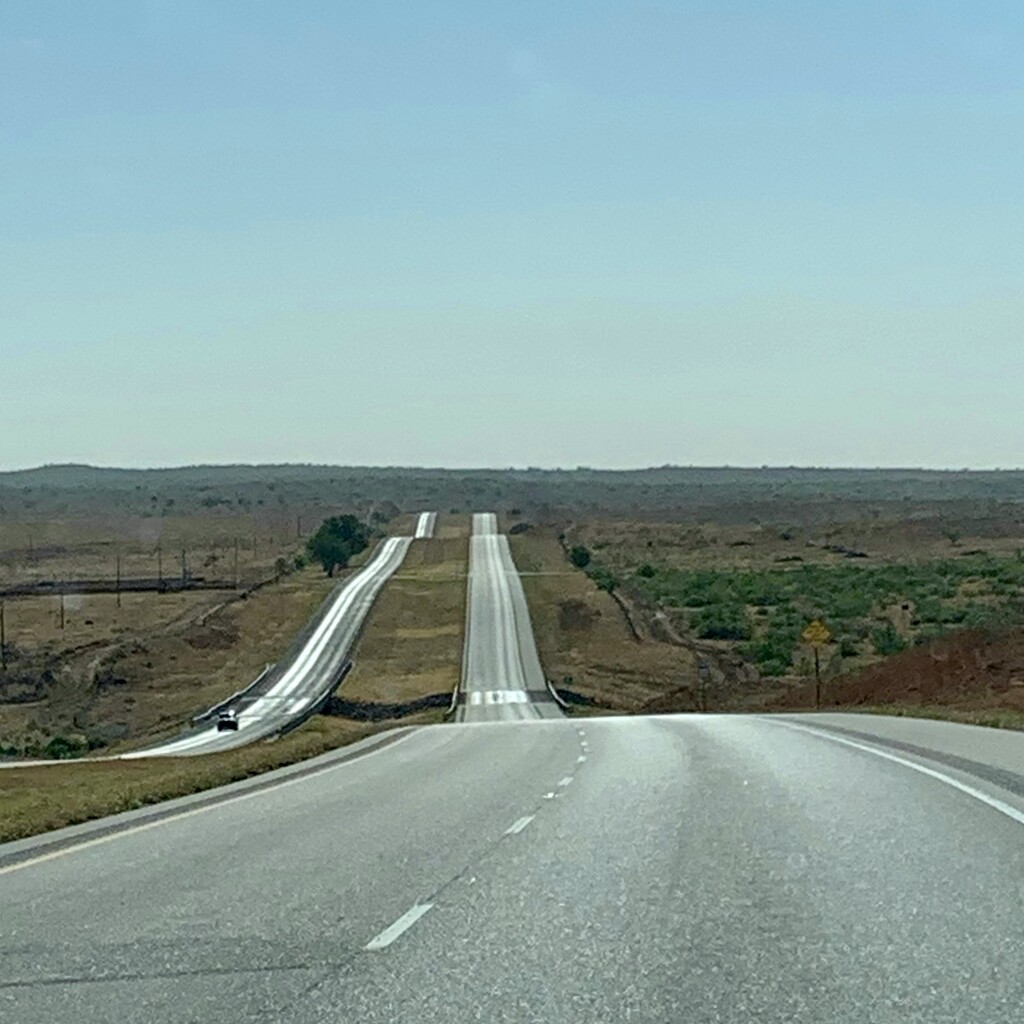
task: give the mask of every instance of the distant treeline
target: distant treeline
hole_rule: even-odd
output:
[[[433,508],[443,513],[495,509],[509,516],[553,517],[591,513],[656,514],[674,518],[699,518],[702,510],[734,506],[746,518],[764,508],[829,504],[840,517],[863,514],[866,506],[906,502],[942,505],[954,501],[978,506],[1024,502],[1024,471],[934,471],[911,469],[874,469],[663,467],[624,471],[592,469],[506,469],[372,468],[285,464],[257,466],[237,465],[138,470],[59,465],[0,473],[0,515],[90,514],[112,508],[131,515],[199,513],[216,514],[235,509],[301,509],[348,510],[363,514],[385,502],[404,513]]]

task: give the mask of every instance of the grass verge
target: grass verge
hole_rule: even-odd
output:
[[[466,601],[469,520],[462,516],[456,524],[448,517],[442,537],[414,541],[401,568],[388,582],[373,605],[353,657],[354,668],[337,695],[346,700],[395,704],[412,701],[430,694],[450,693],[460,678]]]
[[[399,723],[360,723],[318,716],[280,741],[259,743],[232,751],[195,757],[126,761],[77,761],[60,764],[0,769],[0,842],[10,841],[220,786],[304,760],[395,726]],[[401,725],[441,722],[441,712],[431,711],[404,718]]]
[[[966,709],[932,705],[883,704],[879,705],[859,705],[851,707],[831,707],[820,709],[832,712],[850,712],[881,715],[934,719],[995,728],[1015,730],[1024,730],[1024,712],[998,708]]]

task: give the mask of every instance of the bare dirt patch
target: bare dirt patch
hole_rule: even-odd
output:
[[[1024,716],[1024,631],[991,634],[984,631],[964,630],[901,653],[858,672],[827,680],[822,692],[822,706],[883,706],[944,708],[956,711],[1002,711]],[[814,699],[813,686],[805,685],[794,688],[778,698],[769,705],[776,708],[811,707]]]

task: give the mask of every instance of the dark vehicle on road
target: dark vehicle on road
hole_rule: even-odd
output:
[[[225,709],[218,714],[217,723],[217,731],[237,731],[239,727],[239,719],[236,711],[232,709]]]

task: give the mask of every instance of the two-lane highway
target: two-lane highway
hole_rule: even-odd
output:
[[[470,549],[466,632],[458,720],[475,722],[559,716],[558,708],[547,696],[545,678],[539,660],[524,592],[509,549],[507,537],[498,534],[496,516],[492,513],[474,514]]]
[[[0,849],[0,1019],[20,1024],[249,1021],[417,1024],[475,1020],[492,1022],[677,1021],[695,1024],[840,1021],[847,1024],[1017,1024],[1023,999],[1024,777],[1005,770],[1009,746],[999,757],[1007,789],[931,760],[820,728],[765,718],[696,715],[659,718],[560,720],[423,728],[350,763],[319,762],[320,771],[221,804],[31,860],[26,844]],[[938,725],[931,742],[973,745],[975,762],[986,758],[988,731]],[[875,720],[853,720],[861,733]]]
[[[437,512],[424,512],[419,514],[414,533],[414,539],[428,539],[433,538],[436,525],[437,516]]]
[[[348,657],[353,643],[379,591],[403,562],[411,541],[410,537],[391,537],[384,540],[367,564],[342,583],[325,606],[308,636],[302,638],[293,655],[284,659],[263,681],[258,692],[238,705],[239,729],[218,733],[215,724],[167,743],[122,755],[126,758],[191,755],[227,749],[273,734],[302,714],[335,683]]]

